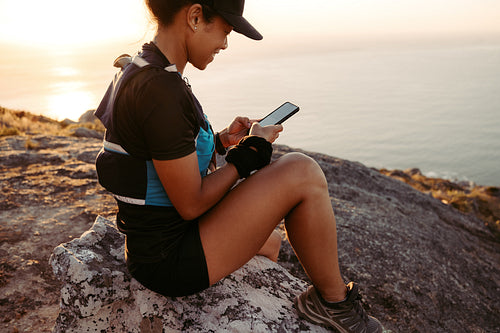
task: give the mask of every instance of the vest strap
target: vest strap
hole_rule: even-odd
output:
[[[113,194],[116,199],[125,203],[131,204],[144,206],[146,203],[147,202],[143,199],[140,199],[128,197]]]
[[[104,149],[110,151],[122,154],[129,155],[127,151],[121,146],[117,144],[105,140],[104,139],[103,144]]]

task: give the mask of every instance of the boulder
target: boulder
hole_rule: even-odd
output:
[[[61,291],[60,311],[53,332],[211,332],[327,332],[327,330],[299,319],[293,307],[293,297],[305,289],[306,283],[291,275],[279,265],[263,257],[257,256],[242,268],[203,292],[192,296],[175,298],[164,297],[146,289],[128,274],[124,260],[124,237],[115,228],[112,222],[99,216],[92,227],[79,238],[58,246],[54,251],[50,259],[54,273],[63,284]]]
[[[103,133],[100,132],[96,130],[91,129],[84,127],[77,127],[75,128],[70,130],[71,135],[75,136],[76,137],[83,137],[101,139],[103,138]]]
[[[61,121],[61,125],[64,127],[65,127],[76,124],[78,123],[73,120],[66,118],[65,119]]]
[[[330,195],[337,222],[339,261],[344,280],[358,282],[362,289],[365,306],[370,314],[378,318],[387,329],[397,332],[500,332],[500,244],[484,223],[475,216],[462,213],[456,209],[397,180],[388,177],[359,163],[278,145],[274,150],[273,158],[278,158],[286,153],[299,151],[311,156],[320,164],[328,181]]]
[[[94,114],[95,110],[91,109],[93,110],[88,110],[81,115],[78,120],[78,123],[92,123],[96,120],[98,120],[98,119]]]
[[[311,156],[320,164],[328,181],[331,200],[336,216],[340,267],[345,281],[356,281],[360,284],[365,308],[382,322],[386,329],[395,332],[465,332],[478,333],[499,332],[500,325],[500,243],[477,217],[463,213],[431,196],[417,191],[405,183],[388,177],[361,164],[320,154],[301,151]],[[84,332],[88,331],[127,332],[183,331],[282,332],[319,331],[324,329],[298,319],[292,304],[293,297],[304,289],[307,279],[288,243],[284,241],[278,265],[257,256],[241,269],[202,293],[184,298],[165,298],[145,289],[127,274],[123,260],[123,239],[110,222],[100,217],[92,228],[80,238],[59,246],[54,251],[51,261],[55,274],[62,282],[60,312],[54,332]],[[299,151],[285,146],[275,146],[274,159],[286,153]],[[100,147],[97,141],[95,151]]]

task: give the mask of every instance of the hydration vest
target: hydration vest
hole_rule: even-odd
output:
[[[98,108],[95,113],[106,129],[103,146],[96,159],[96,166],[99,183],[114,195],[117,200],[131,204],[173,207],[154,168],[153,161],[133,156],[126,151],[115,133],[114,112],[115,103],[124,87],[132,78],[143,71],[153,68],[160,68],[174,75],[180,75],[175,65],[170,65],[164,68],[154,65],[157,56],[152,52],[143,52],[142,54],[131,57],[127,55],[123,55],[116,59],[114,65],[122,68],[115,76]],[[196,150],[200,174],[203,178],[206,175],[215,150],[214,134],[198,100],[191,93],[197,112],[197,118],[200,127],[196,139]]]

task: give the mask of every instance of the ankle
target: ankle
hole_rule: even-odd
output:
[[[328,293],[324,292],[318,292],[319,296],[320,296],[320,300],[324,301],[326,304],[342,302],[342,301],[346,300],[347,296],[348,288],[344,284],[344,288],[339,288],[333,291]]]

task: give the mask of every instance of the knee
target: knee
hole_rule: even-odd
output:
[[[302,153],[289,153],[280,158],[278,161],[282,162],[285,175],[298,182],[304,183],[309,186],[314,185],[329,188],[324,174],[318,163],[312,158]]]

